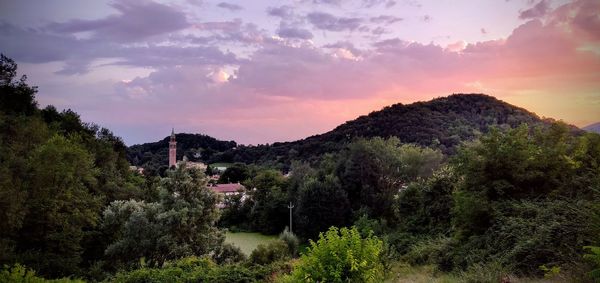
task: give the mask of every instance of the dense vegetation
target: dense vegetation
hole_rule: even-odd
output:
[[[197,134],[176,133],[177,149],[177,160],[182,160],[184,156],[189,160],[195,162],[199,161],[209,163],[217,162],[223,159],[221,153],[234,148],[238,145],[233,141],[221,141],[205,135]],[[131,146],[127,150],[127,157],[132,165],[143,167],[148,175],[162,175],[168,166],[168,144],[171,137],[167,137],[160,141]]]
[[[78,280],[120,282],[299,282],[377,282],[401,274],[404,267],[428,268],[462,282],[497,282],[514,277],[553,277],[558,280],[589,282],[600,278],[600,135],[578,131],[562,123],[542,122],[530,113],[482,95],[459,95],[406,106],[396,105],[344,125],[330,133],[287,145],[323,142],[323,149],[280,155],[276,146],[254,148],[267,151],[258,164],[235,163],[224,175],[250,189],[245,195],[219,196],[209,190],[204,172],[180,167],[145,176],[130,171],[123,142],[106,129],[82,122],[73,110],[58,112],[52,105],[40,110],[35,101],[36,89],[26,84],[26,78],[16,79],[16,63],[2,55],[0,62],[0,260],[0,282],[43,282],[45,278],[59,278],[63,282]],[[246,257],[237,247],[224,243],[223,228],[280,234],[279,239],[260,246]],[[192,157],[202,159],[210,146],[220,155],[237,150],[234,145],[207,139],[207,143],[193,145]],[[417,115],[420,123],[437,116],[444,128],[433,125],[420,126],[408,118]],[[378,133],[369,121],[395,121],[399,122]],[[135,156],[150,155],[149,164],[161,158],[139,148]],[[294,205],[292,231],[288,231],[290,202]],[[280,163],[290,161],[289,175],[282,174]],[[410,122],[407,135],[394,132]],[[333,132],[345,134],[339,140]],[[450,133],[457,138],[444,139]],[[223,201],[225,208],[216,208]]]
[[[281,169],[288,170],[293,160],[316,163],[324,153],[334,153],[340,151],[357,138],[386,137],[397,137],[404,143],[410,143],[438,149],[445,154],[455,154],[458,146],[464,141],[475,139],[488,132],[491,127],[510,128],[524,123],[533,126],[547,123],[532,113],[483,94],[457,94],[437,99],[426,102],[419,102],[407,105],[396,104],[345,123],[326,133],[296,141],[253,146],[235,146],[214,154],[216,147],[207,145],[200,147],[211,154],[203,157],[206,162],[240,162],[248,164],[261,164]],[[151,160],[155,154],[160,154],[154,159],[164,161],[167,157],[166,137],[162,142],[130,147],[130,161],[137,165],[143,156]],[[187,153],[198,149],[198,144],[206,140],[206,136],[199,136],[180,135],[184,138],[193,138],[198,141],[192,146],[188,146],[189,142],[177,147]],[[161,147],[152,147],[160,143]]]

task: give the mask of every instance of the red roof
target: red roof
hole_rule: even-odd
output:
[[[220,193],[224,193],[237,192],[241,190],[245,190],[245,187],[242,185],[238,183],[230,183],[228,184],[218,184],[214,186],[210,187],[214,192]]]

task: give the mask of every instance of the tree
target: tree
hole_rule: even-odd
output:
[[[105,210],[103,226],[117,235],[116,240],[107,248],[106,255],[123,263],[133,263],[143,257],[152,265],[157,266],[161,265],[164,261],[194,255],[205,255],[217,249],[222,245],[224,238],[223,234],[215,226],[219,216],[216,206],[219,200],[218,196],[206,187],[207,180],[202,172],[194,169],[187,169],[181,166],[176,169],[167,171],[167,176],[160,181],[160,188],[159,201],[148,203],[141,201],[115,201]]]
[[[370,213],[373,218],[383,218],[389,220],[394,219],[393,204],[394,197],[402,187],[412,181],[430,176],[441,164],[443,155],[438,151],[413,145],[403,144],[396,138],[385,139],[377,137],[370,139],[359,139],[350,144],[347,151],[342,155],[336,172],[341,182],[341,186],[347,191],[349,200],[354,210],[365,209]]]
[[[26,76],[22,76],[19,80],[15,80],[17,72],[17,64],[11,59],[0,53],[0,112],[17,114],[32,115],[37,109],[37,103],[35,100],[35,94],[38,88],[29,86],[26,82],[27,78]]]
[[[383,267],[380,261],[379,256],[382,250],[383,242],[376,237],[372,236],[362,237],[356,228],[339,228],[331,227],[325,234],[321,233],[317,242],[310,241],[310,246],[307,251],[301,258],[291,276],[294,282],[381,282],[383,279]]]
[[[250,177],[250,174],[248,166],[242,163],[236,163],[232,165],[233,166],[227,168],[220,177],[218,182],[221,183],[237,183],[242,182],[246,180]]]
[[[328,227],[335,226],[344,226],[348,224],[350,220],[350,204],[348,200],[346,192],[341,188],[337,177],[330,174],[321,178],[313,177],[305,181],[304,185],[301,189],[296,210],[298,228],[294,229],[299,235],[309,238],[317,236],[319,232],[325,231]]]
[[[19,232],[17,249],[23,262],[36,270],[53,276],[73,274],[77,272],[83,250],[81,243],[86,230],[92,228],[97,224],[100,207],[100,200],[91,194],[89,188],[95,185],[97,172],[94,168],[92,156],[83,148],[69,139],[59,136],[54,136],[34,151],[29,160],[30,168],[29,178],[27,186],[28,194],[26,205],[27,214]]]
[[[252,207],[250,213],[250,219],[252,224],[252,228],[263,233],[270,234],[275,234],[281,231],[288,224],[287,209],[288,200],[286,191],[287,187],[287,183],[281,172],[274,170],[263,170],[247,182],[246,187],[253,189],[249,192]]]

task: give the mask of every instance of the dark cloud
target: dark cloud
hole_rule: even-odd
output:
[[[314,38],[313,37],[313,35],[309,30],[290,26],[282,26],[277,30],[277,34],[281,37],[284,38],[290,38],[305,39],[305,40]]]
[[[312,3],[317,4],[327,4],[336,6],[340,6],[344,0],[312,0]]]
[[[267,10],[267,14],[271,16],[279,17],[283,19],[287,19],[292,17],[294,15],[292,6],[282,5],[284,6],[276,7],[269,7]]]
[[[238,11],[243,9],[243,7],[239,5],[225,2],[221,2],[216,6],[218,7],[229,10],[233,12]]]
[[[549,2],[546,0],[541,0],[541,1],[532,7],[532,8],[521,11],[520,10],[519,18],[524,20],[527,19],[537,18],[541,17],[545,15],[549,12],[550,8]]]
[[[387,8],[389,8],[397,4],[397,2],[392,0],[362,0],[362,5],[365,7],[369,8],[380,5],[384,5]]]
[[[388,15],[381,15],[379,16],[370,18],[370,22],[378,24],[392,24],[403,20],[404,19],[399,17]]]
[[[372,34],[376,35],[380,35],[386,33],[386,30],[382,27],[378,27],[376,28],[371,31],[372,33]]]
[[[185,14],[181,11],[173,7],[154,2],[145,2],[128,0],[110,4],[119,13],[95,20],[87,20],[77,19],[65,22],[49,24],[46,28],[53,32],[67,34],[74,34],[84,32],[91,32],[93,37],[120,42],[129,42],[142,40],[150,37],[184,29],[190,25],[187,20]]]
[[[347,17],[337,17],[331,14],[322,12],[313,12],[306,15],[309,22],[319,29],[331,31],[342,31],[349,30],[351,31],[357,29],[363,21],[361,18]]]

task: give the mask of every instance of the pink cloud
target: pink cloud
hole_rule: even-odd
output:
[[[154,127],[161,125],[168,130],[173,124],[183,131],[206,133],[220,138],[233,139],[243,143],[260,143],[298,139],[328,130],[345,121],[396,102],[411,102],[459,92],[484,92],[516,103],[544,115],[581,123],[600,121],[600,113],[590,105],[582,105],[579,112],[556,113],[551,101],[569,101],[564,97],[585,98],[589,101],[600,101],[600,51],[599,21],[600,5],[597,1],[580,0],[561,6],[519,26],[507,38],[468,44],[461,42],[445,47],[393,39],[377,42],[369,48],[344,48],[355,57],[340,56],[339,50],[344,44],[320,47],[306,41],[272,40],[264,43],[246,59],[234,63],[233,72],[224,74],[225,67],[219,63],[196,66],[161,67],[148,76],[117,84],[115,91],[122,100],[118,105],[112,105],[110,110],[138,122],[137,127]],[[540,98],[536,101],[524,99],[524,94]],[[115,115],[114,124],[124,117]],[[586,114],[592,121],[580,118]]]

